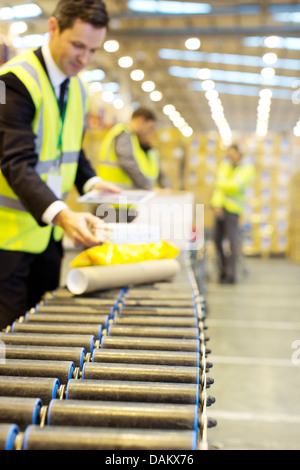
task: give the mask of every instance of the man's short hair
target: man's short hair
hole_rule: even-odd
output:
[[[156,117],[154,113],[150,110],[146,108],[141,107],[134,111],[132,115],[132,119],[139,118],[137,117],[142,117],[147,121],[156,121]]]
[[[237,144],[234,144],[230,145],[228,149],[230,149],[228,150],[232,149],[236,151],[240,154],[241,154],[241,151],[238,145]]]
[[[65,29],[72,28],[76,20],[79,19],[92,25],[96,28],[108,28],[109,20],[109,16],[107,12],[106,6],[102,0],[60,0],[57,5],[53,15],[57,19],[60,30],[62,33]]]

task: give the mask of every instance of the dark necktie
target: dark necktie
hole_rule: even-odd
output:
[[[70,80],[68,77],[60,86],[60,90],[59,105],[61,117],[63,114],[64,110],[67,100],[67,92],[70,81]]]

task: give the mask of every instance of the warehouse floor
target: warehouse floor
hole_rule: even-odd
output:
[[[218,421],[217,427],[208,430],[209,445],[225,450],[300,450],[300,404],[299,400],[300,376],[300,266],[289,261],[280,259],[245,259],[243,269],[247,274],[241,277],[238,284],[233,286],[222,286],[210,279],[206,286],[209,309],[207,323],[210,342],[206,344],[213,352],[207,359],[214,364],[208,375],[216,381],[208,392],[216,398],[216,403],[208,410],[208,416]]]

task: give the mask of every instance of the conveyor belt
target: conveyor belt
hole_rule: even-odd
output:
[[[121,450],[207,450],[207,429],[213,422],[207,418],[206,410],[215,400],[207,395],[207,390],[214,381],[206,375],[213,365],[207,362],[208,349],[205,322],[205,299],[200,295],[188,257],[181,261],[182,269],[173,281],[132,288],[124,286],[117,294],[74,297],[63,289],[47,294],[42,302],[0,334],[1,344],[5,343],[5,359],[0,362],[0,450],[92,450],[96,449]]]

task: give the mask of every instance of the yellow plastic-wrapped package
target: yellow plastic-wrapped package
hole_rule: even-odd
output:
[[[137,263],[145,261],[149,261],[167,259],[174,259],[179,255],[180,249],[165,241],[162,241],[158,243],[134,245],[126,244],[106,244],[88,249],[79,254],[69,265],[73,268],[78,268],[92,266],[106,266],[120,264]]]

